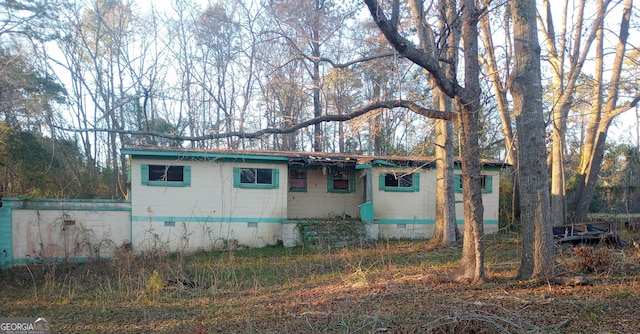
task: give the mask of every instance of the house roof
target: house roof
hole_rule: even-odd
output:
[[[291,165],[338,165],[342,167],[349,166],[368,165],[395,166],[430,167],[435,165],[435,157],[405,156],[378,156],[358,154],[322,152],[299,152],[293,151],[259,150],[215,149],[182,148],[170,147],[148,146],[136,146],[121,149],[121,153],[136,157],[142,157],[191,158],[212,160],[221,159],[229,160],[286,162]],[[484,167],[502,167],[507,165],[506,163],[487,160],[481,160]],[[455,158],[456,165],[461,161]]]

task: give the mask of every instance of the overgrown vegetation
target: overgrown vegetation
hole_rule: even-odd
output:
[[[315,219],[300,221],[297,225],[301,233],[304,245],[307,247],[322,247],[361,246],[367,239],[366,223],[358,219],[351,219],[347,220],[339,218],[334,219]]]
[[[44,198],[113,198],[116,192],[115,185],[119,176],[110,169],[93,166],[91,161],[80,150],[76,140],[46,137],[37,131],[23,131],[0,120],[0,168],[2,172],[0,179],[0,185],[3,189],[3,197]],[[119,198],[125,194],[121,191]]]
[[[387,332],[394,333],[430,332],[435,333],[504,333],[549,332],[585,333],[602,332],[632,332],[637,329],[638,279],[640,272],[640,251],[631,244],[622,249],[558,247],[557,251],[559,267],[558,277],[532,281],[518,281],[514,279],[518,265],[520,241],[512,235],[486,236],[488,282],[478,286],[459,285],[450,281],[447,276],[460,258],[460,245],[442,249],[432,249],[428,241],[385,241],[354,248],[293,248],[273,247],[224,251],[203,251],[188,255],[183,253],[134,255],[128,246],[119,247],[113,260],[97,260],[87,263],[45,263],[13,268],[0,274],[0,314],[6,317],[43,316],[50,318],[54,332],[113,333],[163,332],[168,333],[247,333],[308,333],[312,332],[365,333]],[[577,284],[564,283],[579,275],[587,278]],[[628,234],[624,236],[628,240],[638,235]]]

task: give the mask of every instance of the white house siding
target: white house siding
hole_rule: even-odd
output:
[[[483,170],[482,175],[492,175],[492,182],[491,193],[482,193],[482,198],[484,210],[484,233],[487,234],[496,233],[499,228],[499,184],[500,174],[499,170]],[[462,232],[464,220],[463,195],[460,191],[455,194],[456,202],[456,218],[460,227],[460,231]]]
[[[114,248],[131,242],[130,215],[130,205],[129,201],[107,200],[62,200],[46,199],[30,200],[5,198],[3,202],[3,210],[10,221],[11,227],[11,265],[32,261],[49,260],[53,259],[82,260],[89,258],[108,258],[114,256]]]
[[[363,188],[361,174],[360,170],[355,172],[355,191],[350,193],[328,192],[328,178],[321,168],[313,168],[307,170],[307,192],[288,192],[288,219],[318,218],[325,218],[344,217],[349,216],[355,218],[360,218],[359,205],[363,203]],[[285,173],[285,178],[288,178],[287,173]]]
[[[201,161],[186,159],[180,161],[145,159],[133,159],[131,168],[132,226],[134,246],[142,250],[161,248],[168,250],[188,250],[216,248],[234,244],[260,247],[275,243],[282,238],[282,221],[286,219],[287,207],[287,164],[267,163],[253,163],[214,161]],[[160,165],[182,165],[191,167],[190,186],[178,187],[143,185],[141,179],[141,164]],[[233,167],[250,168],[267,168],[279,170],[279,186],[273,189],[234,188]]]
[[[373,193],[375,221],[379,223],[380,238],[427,238],[433,235],[435,212],[435,172],[428,169],[394,168],[383,167],[374,167],[373,172]],[[420,184],[419,191],[413,192],[403,192],[385,191],[380,189],[380,173],[406,173],[412,171],[420,174]]]
[[[435,169],[420,169],[420,192],[392,192],[380,190],[378,177],[379,173],[402,172],[407,170],[385,167],[373,168],[374,206],[375,220],[379,224],[380,238],[432,238],[435,225],[435,202],[436,190],[435,185],[436,178]],[[482,194],[484,210],[484,232],[488,234],[498,232],[499,196],[499,170],[483,170],[482,174],[492,175],[492,192]],[[464,228],[464,215],[462,193],[456,193],[456,217],[461,232]]]

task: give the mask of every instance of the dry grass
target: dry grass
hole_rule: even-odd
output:
[[[1,273],[0,315],[4,317],[45,316],[50,318],[54,332],[113,333],[161,332],[168,333],[314,333],[318,332],[339,333],[549,333],[637,332],[639,296],[640,251],[633,247],[617,250],[602,248],[574,251],[566,247],[558,248],[558,262],[564,278],[582,274],[588,278],[588,284],[563,284],[557,279],[521,281],[514,278],[519,262],[519,241],[512,236],[487,236],[487,283],[479,286],[460,285],[449,281],[447,274],[455,265],[460,253],[460,246],[434,250],[427,241],[403,241],[383,242],[356,249],[270,248],[184,254],[134,256],[123,247],[114,260],[77,264],[51,264],[16,268]]]

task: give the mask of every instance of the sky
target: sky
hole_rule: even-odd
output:
[[[633,145],[640,146],[639,130],[640,126],[640,109],[636,107],[636,108],[627,111],[615,119],[611,126],[608,134],[608,138],[623,143],[628,143]],[[149,11],[152,7],[161,11],[167,11],[171,9],[172,0],[136,0],[137,5],[144,11]],[[216,2],[211,0],[192,0],[191,3],[197,3],[205,7],[206,3]],[[551,0],[552,7],[555,4],[559,5],[562,1],[557,1]],[[556,10],[563,11],[560,7]]]

